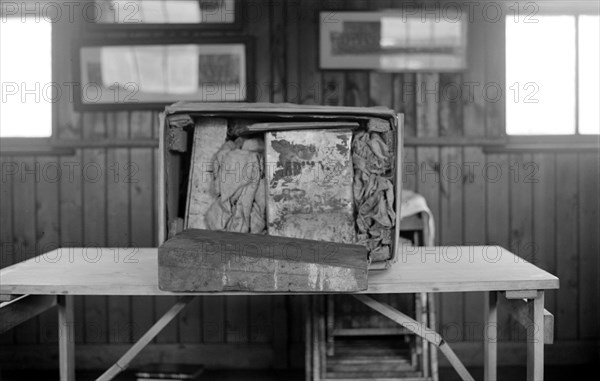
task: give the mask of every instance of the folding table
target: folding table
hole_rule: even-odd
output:
[[[366,305],[422,337],[439,348],[464,381],[473,379],[449,345],[433,327],[427,327],[388,305],[371,298],[367,294],[385,294],[434,292],[484,292],[484,380],[496,380],[498,297],[506,297],[511,313],[527,330],[527,380],[543,380],[544,344],[553,341],[553,316],[544,309],[544,290],[559,288],[558,278],[498,246],[449,246],[417,247],[407,246],[402,248],[396,263],[389,269],[369,272],[369,289],[353,295]],[[1,332],[9,329],[54,306],[58,306],[59,328],[60,378],[64,381],[75,380],[73,295],[182,296],[113,366],[97,379],[109,380],[128,366],[132,359],[197,295],[216,295],[209,293],[176,293],[161,291],[158,287],[157,248],[90,248],[61,248],[0,270],[0,312]],[[260,293],[229,292],[217,295],[265,295]]]

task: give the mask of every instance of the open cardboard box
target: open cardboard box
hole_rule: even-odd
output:
[[[223,118],[228,120],[229,127],[237,123],[298,122],[314,122],[333,121],[358,122],[363,130],[369,122],[388,123],[393,133],[394,140],[392,149],[394,153],[393,183],[395,196],[394,209],[396,217],[390,257],[381,261],[370,261],[368,269],[384,269],[390,267],[397,259],[400,222],[402,149],[403,116],[389,109],[379,107],[369,108],[257,103],[199,103],[179,102],[166,108],[161,115],[159,178],[159,245],[182,231],[185,215],[194,128],[200,118]],[[182,152],[170,149],[175,144],[187,144],[187,148]],[[178,131],[173,134],[173,127]],[[173,139],[179,140],[173,143]]]

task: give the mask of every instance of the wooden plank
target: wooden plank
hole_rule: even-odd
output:
[[[396,112],[404,114],[405,125],[404,134],[409,137],[416,136],[417,125],[416,118],[416,94],[417,90],[416,75],[413,73],[398,74],[393,75],[393,108]]]
[[[36,214],[36,197],[35,189],[39,181],[40,171],[36,169],[34,158],[25,157],[23,158],[15,158],[14,161],[18,168],[18,174],[14,177],[12,206],[13,210],[13,243],[15,254],[15,262],[19,262],[34,257],[37,249]],[[36,343],[39,337],[38,332],[38,319],[32,319],[17,327],[15,331],[15,344]]]
[[[511,154],[509,157],[509,166],[508,170],[510,193],[510,217],[509,221],[510,225],[510,247],[511,251],[520,257],[537,265],[536,251],[533,242],[533,202],[532,185],[535,180],[534,176],[537,166],[533,163],[531,154]],[[521,337],[525,337],[525,332],[519,324],[510,318],[510,333],[513,340]]]
[[[403,188],[413,191],[416,191],[417,184],[419,176],[419,164],[416,160],[416,149],[411,147],[404,147],[403,150],[404,158],[403,163],[402,180]]]
[[[190,344],[202,343],[202,297],[195,297],[188,305],[178,316],[179,336],[178,342]]]
[[[459,245],[464,242],[463,221],[463,187],[462,170],[463,166],[462,149],[455,147],[447,147],[440,150],[440,212],[438,217],[441,228],[439,241],[443,245]],[[462,327],[464,319],[463,312],[463,295],[450,293],[440,296],[441,312],[440,317],[441,325],[448,328],[448,333],[452,332],[452,337],[447,339],[451,341],[463,341],[463,331]],[[453,258],[447,258],[451,262]]]
[[[345,76],[344,72],[340,71],[327,71],[322,73],[323,89],[323,104],[331,106],[339,106],[343,105],[344,100],[345,88]]]
[[[91,249],[86,252],[86,260],[92,262],[97,261],[102,252],[95,249],[106,245],[107,233],[106,207],[107,203],[106,187],[107,181],[106,150],[101,148],[85,149],[83,153],[83,216],[83,244]],[[107,296],[92,296],[85,299],[85,341],[91,343],[105,343],[108,339],[108,315]],[[87,139],[106,138],[106,128],[105,113],[85,113],[84,118],[84,126],[83,137]]]
[[[367,286],[367,250],[363,245],[342,244],[268,235],[189,229],[170,239],[159,248],[158,285],[160,289],[171,291],[249,291],[282,292],[290,291],[321,292],[332,291],[336,292],[364,290]]]
[[[557,340],[573,339],[578,336],[579,315],[578,310],[579,291],[578,286],[580,281],[578,271],[579,259],[578,244],[578,210],[579,196],[577,162],[577,153],[563,153],[557,154],[556,173],[556,225],[557,275],[561,281],[561,286],[557,294],[557,308],[556,312],[557,328]]]
[[[207,343],[219,343],[225,341],[225,326],[226,322],[225,309],[225,302],[226,298],[222,296],[214,295],[215,296],[203,297],[203,316],[202,320],[203,324],[203,341]]]
[[[485,227],[486,221],[485,206],[486,208],[485,180],[483,174],[483,168],[485,164],[485,157],[480,148],[474,147],[464,147],[463,152],[464,161],[463,164],[463,195],[465,204],[463,220],[464,228],[464,244],[469,245],[479,245],[486,244]],[[484,297],[483,293],[466,293],[464,296],[464,321],[471,326],[466,328],[465,335],[468,335],[467,340],[479,341],[483,340],[483,330],[476,327],[484,327],[484,318],[482,306],[484,302]]]
[[[558,289],[558,278],[527,262],[518,260],[515,255],[499,246],[460,246],[456,247],[440,246],[436,247],[405,247],[400,251],[398,259],[400,266],[395,265],[385,271],[374,271],[369,274],[369,288],[361,293],[454,292],[501,290]],[[105,255],[96,263],[90,263],[83,260],[85,249],[63,248],[53,254],[61,258],[51,266],[32,259],[1,270],[0,294],[35,294],[116,295],[174,295],[174,293],[160,291],[157,286],[158,260],[157,248],[139,248],[132,256],[129,263],[115,263],[111,255]],[[223,292],[224,295],[261,294],[246,292]],[[114,252],[113,248],[105,248],[104,254]],[[57,272],[68,275],[60,278],[55,277]],[[451,263],[448,258],[459,258]]]
[[[537,297],[537,290],[509,290],[504,293],[505,297],[508,299],[531,299]]]
[[[533,155],[533,161],[537,166],[538,170],[533,185],[533,219],[534,223],[533,234],[533,240],[537,260],[536,265],[552,274],[556,274],[556,240],[548,238],[556,236],[556,178],[555,153],[537,153]],[[550,311],[556,311],[556,291],[550,291],[545,294],[545,303]]]
[[[528,302],[529,308],[529,315],[533,323],[527,327],[527,380],[530,381],[544,380],[544,330],[539,328],[544,326],[544,293],[542,290],[538,297]]]
[[[2,169],[2,185],[0,188],[0,219],[0,240],[3,244],[0,247],[0,268],[4,268],[15,263],[16,259],[15,252],[15,246],[13,243],[13,185],[18,175],[18,166],[12,157],[4,156],[0,156],[0,165]],[[10,331],[0,334],[0,344],[7,346],[13,345],[14,339],[14,331]]]
[[[60,295],[55,297],[58,303],[58,323],[57,327],[59,331],[59,365],[60,381],[75,381],[75,334],[74,307],[73,305],[74,301],[72,296],[64,295]]]
[[[344,87],[345,91],[344,96],[344,106],[350,106],[365,107],[369,105],[369,74],[365,71],[350,71],[346,73],[346,82]]]
[[[226,342],[235,343],[248,343],[249,318],[248,313],[249,309],[248,304],[249,300],[249,296],[230,296],[226,298],[226,307],[225,334]]]
[[[56,305],[56,297],[52,295],[24,295],[9,302],[3,303],[0,306],[0,320],[1,324],[0,328],[0,332],[5,332],[12,329],[17,326],[35,317]],[[56,326],[54,328],[56,331]]]
[[[215,164],[217,153],[225,142],[227,134],[227,120],[218,118],[203,118],[199,120],[194,129],[192,155],[190,167],[189,182],[186,205],[186,211],[184,224],[185,228],[193,228],[204,229],[208,228],[207,222],[205,217],[210,207],[217,198],[214,188],[213,180],[214,172],[217,166]]]
[[[439,75],[434,73],[418,73],[416,76],[417,85],[416,92],[416,105],[417,127],[416,136],[423,137],[434,137],[439,135],[439,101],[440,97],[439,90]]]
[[[138,249],[142,247],[154,246],[156,234],[153,227],[153,220],[154,214],[151,205],[155,205],[154,200],[154,156],[151,149],[137,148],[129,150],[130,162],[125,172],[130,180],[129,196],[130,218],[130,239],[129,246],[133,249],[127,255],[134,255],[137,259],[140,255]],[[155,304],[159,301],[152,298],[132,298],[131,319],[134,324],[133,340],[137,340],[151,327],[155,320]],[[135,111],[130,113],[130,138],[135,139],[153,136],[154,124],[152,113],[148,112]],[[165,305],[159,312],[165,310],[174,303],[174,299],[167,300],[160,298]],[[171,331],[171,335],[175,334]]]
[[[119,359],[115,364],[100,376],[97,380],[102,381],[106,381],[111,380],[123,370],[127,368],[136,355],[147,345],[177,316],[180,311],[186,307],[188,303],[192,300],[193,296],[186,296],[180,298],[141,338],[123,355]]]
[[[509,223],[509,192],[509,167],[507,155],[495,154],[491,154],[486,156],[486,162],[482,171],[486,185],[486,244],[497,245],[504,247],[509,247],[510,240]],[[510,337],[510,320],[509,315],[504,308],[499,308],[498,317],[498,340],[502,341]],[[496,257],[490,252],[490,261],[495,261]]]
[[[598,323],[600,315],[598,300],[600,300],[600,292],[599,287],[589,287],[594,283],[598,286],[598,276],[597,271],[600,267],[599,257],[600,249],[600,240],[597,233],[591,228],[600,226],[600,207],[599,203],[600,171],[599,158],[598,154],[579,153],[579,183],[578,187],[580,200],[579,207],[579,249],[580,253],[579,260],[579,296],[579,339],[590,339],[598,336],[600,329]]]
[[[467,69],[463,74],[462,91],[463,109],[463,128],[465,136],[484,136],[486,132],[486,102],[483,91],[483,87],[486,81],[485,75],[486,71],[486,52],[488,48],[486,44],[486,35],[489,23],[485,20],[482,12],[474,12],[471,16],[474,18],[468,24],[467,43],[467,60],[468,64]]]
[[[59,198],[60,216],[60,225],[59,229],[60,235],[60,247],[83,247],[83,221],[84,217],[83,212],[83,172],[82,168],[83,160],[83,155],[82,150],[77,150],[73,156],[59,158],[59,163],[63,173],[60,180]],[[73,299],[75,321],[85,321],[84,308],[84,296],[75,296]],[[84,324],[77,324],[75,327],[75,343],[81,343],[84,341]]]
[[[129,190],[130,182],[127,176],[129,161],[129,150],[124,148],[107,149],[107,184],[107,244],[111,247],[121,248],[129,246],[130,238],[130,227]],[[131,297],[108,297],[108,342],[113,343],[125,343],[132,341],[131,302]],[[106,113],[106,126],[108,136],[116,139],[127,140],[129,136],[129,112],[124,112]],[[115,252],[117,260],[123,260],[119,254]]]
[[[247,34],[254,37],[254,50],[253,54],[255,58],[254,73],[254,83],[250,85],[248,91],[251,100],[257,102],[270,102],[273,89],[272,76],[272,58],[274,58],[271,51],[270,24],[270,18],[271,14],[269,6],[270,2],[266,0],[256,0],[252,5],[244,18]],[[254,89],[254,94],[251,93]]]
[[[318,37],[319,19],[316,13],[319,6],[318,2],[308,2],[298,6],[297,12],[299,22],[297,40],[287,42],[297,46],[298,50],[298,86],[300,90],[300,97],[297,103],[314,105],[321,104],[322,89],[321,88],[321,75],[318,66]]]
[[[300,17],[300,4],[296,2],[286,2],[286,23],[285,48],[286,66],[285,70],[286,80],[286,102],[297,103],[301,103],[301,95],[299,71],[299,60],[300,46],[299,41]]]
[[[506,117],[505,112],[505,101],[507,96],[505,93],[507,90],[505,74],[505,49],[495,48],[506,46],[505,35],[505,22],[491,22],[488,20],[484,20],[485,27],[485,43],[486,47],[485,54],[485,80],[479,90],[483,91],[483,95],[485,102],[486,136],[491,137],[501,136],[505,134]],[[509,10],[502,7],[503,13]]]
[[[285,298],[282,296],[262,296],[254,298],[250,298],[249,305],[249,329],[248,340],[251,342],[261,343],[268,342],[275,338],[275,335],[286,335],[285,329],[281,329],[287,323],[275,320],[275,316],[282,311],[275,311],[283,306],[285,314]]]
[[[282,0],[267,2],[270,13],[269,17],[270,25],[270,29],[268,34],[270,37],[270,45],[268,49],[271,54],[270,59],[271,71],[271,75],[270,79],[272,83],[270,98],[271,102],[278,103],[283,102],[287,99],[286,62],[286,37],[287,27],[286,2]],[[258,38],[265,39],[263,34]]]
[[[461,136],[464,134],[463,129],[463,107],[462,96],[463,86],[462,75],[458,73],[439,73],[439,104],[438,108],[439,128],[439,136]]]
[[[369,106],[383,106],[391,108],[393,107],[393,79],[392,74],[375,72],[369,72]]]
[[[57,157],[44,157],[36,157],[36,165],[39,169],[40,173],[40,177],[36,187],[36,210],[37,254],[43,254],[56,248],[59,247],[59,226],[60,222],[59,205],[59,183],[62,172]],[[58,342],[58,337],[56,329],[57,323],[57,315],[54,311],[50,311],[39,316],[39,326],[40,342]],[[53,258],[44,257],[45,260],[52,262]]]
[[[241,136],[259,133],[263,132],[278,131],[303,130],[313,130],[317,129],[321,130],[332,129],[339,129],[346,128],[354,130],[359,128],[360,126],[358,122],[337,122],[333,121],[329,122],[318,122],[278,122],[258,123],[250,124],[241,129],[237,129],[236,131]]]

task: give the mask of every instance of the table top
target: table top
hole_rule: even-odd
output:
[[[360,293],[385,293],[452,292],[556,289],[560,286],[558,278],[498,246],[451,246],[417,247],[403,247],[397,261],[390,269],[369,271],[369,290]],[[215,293],[177,293],[162,291],[158,289],[158,252],[156,248],[61,248],[0,270],[0,294],[55,294],[88,295],[208,295]],[[257,295],[270,293],[229,292],[218,295]]]

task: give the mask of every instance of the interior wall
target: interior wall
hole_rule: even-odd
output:
[[[499,244],[560,277],[561,290],[546,293],[547,308],[555,315],[556,343],[547,352],[570,349],[567,361],[588,362],[598,358],[598,259],[599,177],[598,154],[593,152],[488,151],[485,141],[501,135],[504,128],[503,102],[484,93],[486,83],[503,84],[502,24],[479,20],[469,25],[469,69],[461,73],[380,73],[372,71],[322,71],[318,69],[318,21],[315,13],[320,9],[361,10],[401,6],[398,2],[330,1],[285,2],[264,0],[245,4],[256,12],[245,14],[242,34],[254,37],[256,101],[363,106],[385,105],[405,114],[406,135],[404,184],[425,196],[436,217],[437,244]],[[158,111],[74,112],[71,103],[63,99],[55,106],[56,137],[74,144],[74,155],[26,155],[2,156],[2,177],[0,225],[2,267],[30,258],[57,246],[81,246],[138,247],[157,246],[157,159]],[[198,298],[155,339],[155,344],[144,353],[144,361],[177,359],[191,362],[200,357],[207,366],[264,367],[303,366],[301,297],[213,297]],[[76,297],[76,335],[78,368],[102,368],[115,359],[175,301],[173,297],[93,297]],[[477,342],[482,336],[483,294],[447,293],[438,298],[439,329],[469,364],[482,357]],[[30,367],[32,355],[39,367],[56,367],[56,314],[52,310],[2,335],[1,367]],[[59,82],[72,80],[70,42],[81,34],[81,26],[75,23],[55,27],[54,79]],[[499,317],[502,342],[523,341],[524,334],[501,307]],[[501,355],[500,362],[523,361],[524,346],[509,344],[515,350]],[[7,167],[18,168],[17,174],[7,175]],[[464,91],[470,84],[475,87],[471,94]],[[36,348],[44,348],[44,357]]]

